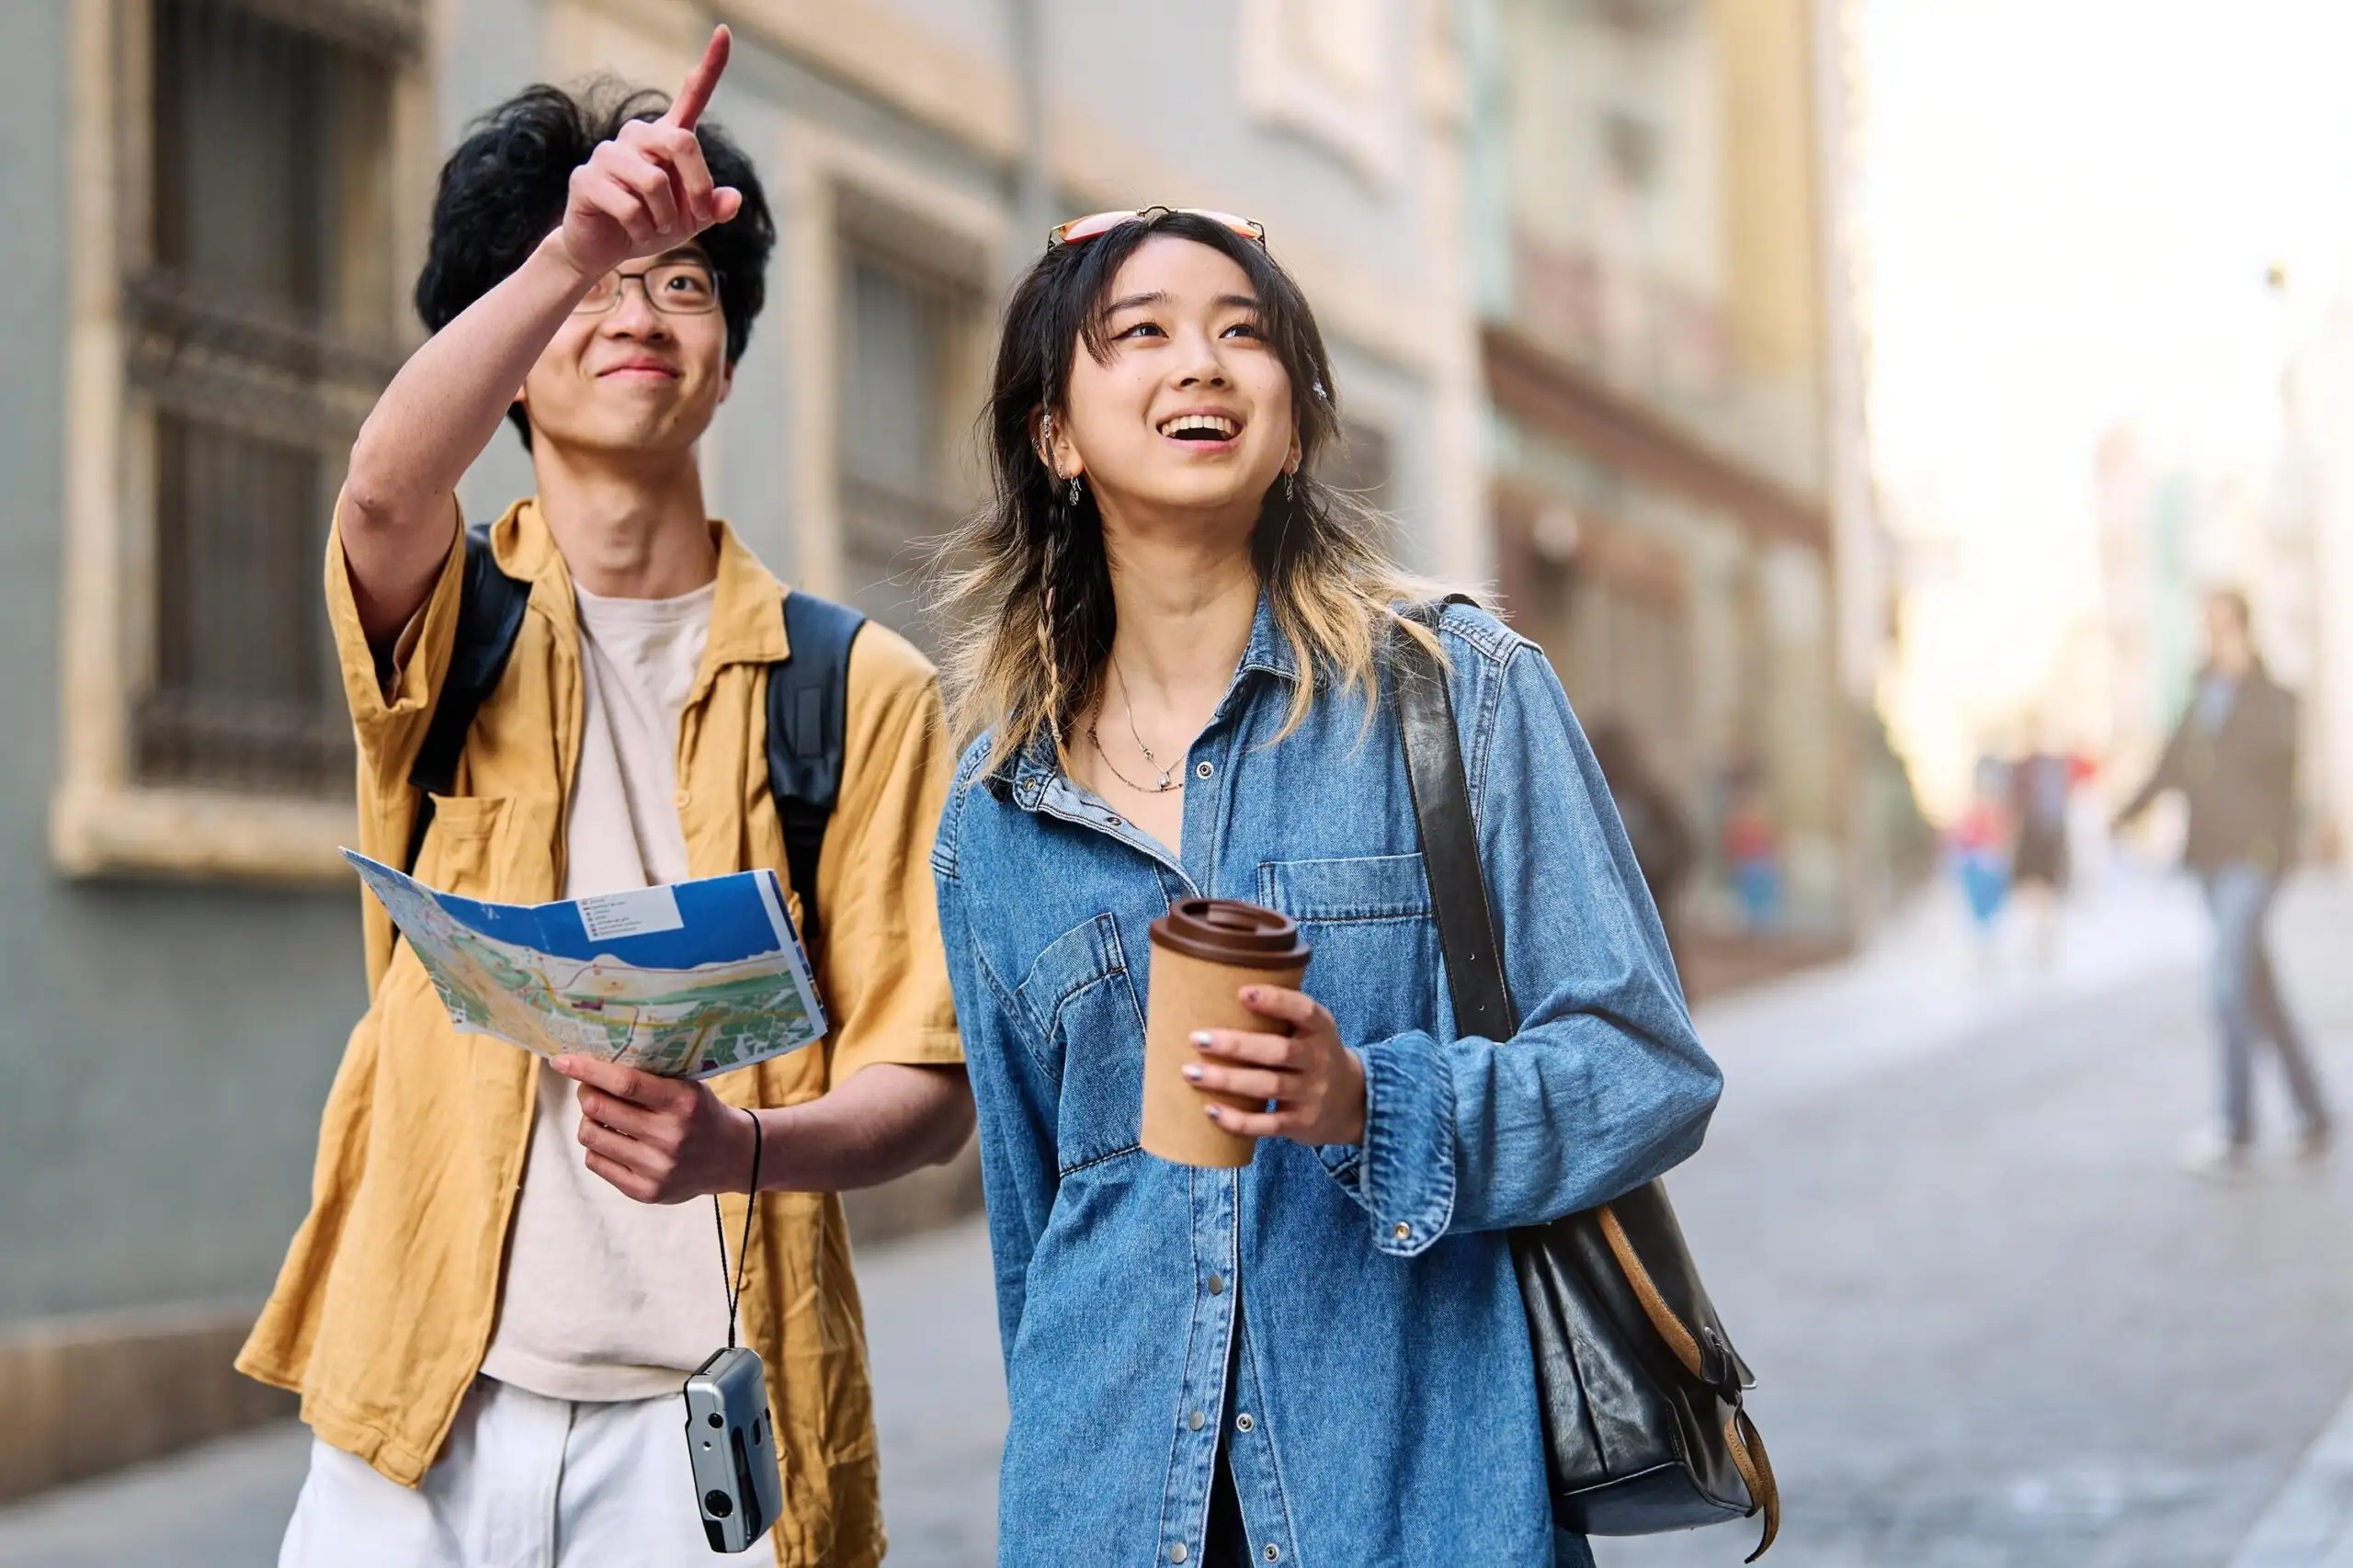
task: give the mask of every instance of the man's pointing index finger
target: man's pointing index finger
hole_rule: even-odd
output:
[[[726,25],[716,27],[701,58],[689,74],[664,119],[664,123],[688,131],[695,129],[729,61],[733,37]]]

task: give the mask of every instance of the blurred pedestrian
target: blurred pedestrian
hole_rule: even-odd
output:
[[[1697,849],[1685,812],[1667,786],[1653,772],[1636,733],[1624,720],[1607,715],[1587,727],[1587,739],[1603,774],[1673,952],[1679,957],[1677,908],[1681,886],[1690,872]]]
[[[369,996],[325,1106],[312,1207],[238,1366],[301,1394],[313,1451],[280,1552],[280,1568],[449,1568],[494,1562],[646,1568],[716,1561],[683,1428],[682,1382],[736,1335],[731,1282],[741,1289],[743,1340],[764,1359],[786,1504],[760,1552],[793,1568],[878,1562],[884,1547],[863,1334],[838,1189],[876,1184],[953,1154],[972,1127],[927,860],[951,767],[932,669],[904,640],[868,625],[841,651],[839,801],[820,858],[789,847],[758,725],[790,622],[830,648],[845,614],[788,592],[705,506],[696,459],[759,308],[774,228],[749,159],[699,115],[728,54],[720,29],[676,99],[531,87],[479,122],[443,168],[417,301],[435,335],[401,369],[357,436],[327,552],[328,605],[358,736],[359,844],[437,887],[502,902],[589,896],[765,867],[780,869],[835,1028],[822,1045],[699,1083],[582,1058],[543,1063],[510,1045],[455,1032],[416,957],[369,908]],[[412,772],[468,669],[490,659],[480,614],[504,577],[518,619],[449,776],[426,797]],[[461,528],[455,485],[509,420],[529,450],[535,492],[480,537]],[[717,1194],[756,1190],[723,1241],[713,1222]]]
[[[1747,929],[1751,935],[1766,934],[1779,926],[1782,904],[1782,872],[1779,838],[1761,770],[1752,764],[1736,764],[1729,778],[1731,804],[1721,828],[1722,853]]]
[[[2244,1167],[2255,1142],[2254,1058],[2260,1045],[2270,1045],[2301,1118],[2300,1152],[2309,1158],[2325,1154],[2334,1123],[2305,1040],[2280,993],[2268,945],[2267,919],[2295,848],[2298,720],[2296,698],[2270,676],[2254,643],[2249,603],[2241,592],[2227,589],[2210,593],[2203,607],[2209,653],[2188,705],[2150,778],[2115,818],[2121,830],[2163,793],[2177,790],[2186,797],[2189,814],[2183,860],[2200,882],[2215,929],[2211,986],[2221,1051],[2222,1124],[2192,1142],[2186,1164],[2201,1173],[2224,1174]]]
[[[1480,816],[1474,845],[1521,1023],[1506,1040],[1450,1028],[1428,884],[1463,869],[1426,863],[1389,688],[1392,640],[1415,635],[1394,608],[1433,597],[1381,553],[1385,523],[1317,475],[1339,427],[1329,363],[1309,306],[1245,220],[1153,208],[1065,224],[1011,294],[988,413],[995,494],[960,540],[953,618],[974,629],[950,686],[967,754],[935,851],[943,925],[977,1099],[1009,1408],[999,1497],[1002,1568],[1068,1564],[1592,1564],[1583,1540],[1557,1534],[1510,1232],[1623,1192],[1697,1149],[1721,1082],[1694,1035],[1631,853],[1551,665],[1483,608],[1445,604],[1436,628]],[[1255,1144],[1243,1170],[1182,1165],[1142,1150],[1148,974],[1183,995],[1171,903],[1198,893],[1279,905],[1313,949],[1302,989],[1231,982],[1258,1028],[1200,1028],[1179,1082],[1225,1096],[1188,1108]]]
[[[2046,745],[2018,759],[2009,768],[2009,807],[2014,827],[2010,854],[2010,884],[2015,895],[2032,907],[2035,919],[2033,937],[2038,958],[2046,967],[2056,960],[2058,904],[2068,885],[2072,868],[2068,835],[2069,803],[2074,769],[2065,755]]]
[[[1995,759],[1985,758],[1978,764],[1974,794],[1953,828],[1950,838],[1953,867],[1976,935],[1981,963],[1990,967],[1995,955],[1996,921],[2007,900],[2011,883],[2010,849],[2012,832],[2007,806],[2007,770]]]

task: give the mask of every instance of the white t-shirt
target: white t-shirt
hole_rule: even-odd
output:
[[[726,1305],[721,1247],[710,1204],[642,1205],[585,1168],[576,1084],[541,1064],[529,1154],[511,1233],[499,1321],[482,1369],[484,1375],[557,1400],[611,1402],[673,1394],[689,1371],[725,1342]],[[584,692],[584,730],[567,828],[566,898],[677,882],[689,877],[688,851],[675,800],[680,718],[707,645],[715,585],[661,601],[601,597],[575,585]]]

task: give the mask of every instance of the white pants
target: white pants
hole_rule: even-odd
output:
[[[353,1456],[314,1439],[310,1468],[281,1548],[279,1568],[648,1568],[771,1560],[765,1544],[735,1558],[710,1551],[700,1521],[686,1446],[683,1403],[677,1395],[610,1404],[551,1400],[490,1379],[477,1379],[461,1406],[442,1455],[414,1492],[387,1479]]]

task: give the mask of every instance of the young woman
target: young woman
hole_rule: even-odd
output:
[[[1001,1482],[1001,1563],[1536,1563],[1591,1562],[1580,1541],[1553,1536],[1526,1324],[1505,1232],[1612,1198],[1688,1156],[1699,1144],[1721,1081],[1695,1040],[1655,916],[1593,759],[1542,653],[1478,609],[1448,608],[1440,629],[1489,883],[1525,1028],[1511,1040],[1455,1038],[1383,665],[1404,605],[1430,597],[1380,553],[1374,518],[1314,477],[1336,426],[1332,374],[1312,312],[1253,223],[1158,209],[1063,224],[1010,303],[988,415],[996,497],[962,537],[946,601],[969,631],[951,675],[957,720],[972,741],[934,854],[952,981],[977,1096],[1011,1415]],[[1241,1172],[1187,1169],[1138,1147],[1150,922],[1193,894],[1249,899],[1294,916],[1314,951],[1303,991],[1243,990],[1267,1030],[1203,1036],[1196,1083],[1267,1104],[1215,1119],[1261,1142]]]

